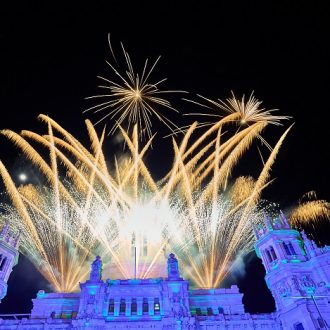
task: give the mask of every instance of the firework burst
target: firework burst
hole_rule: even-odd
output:
[[[267,109],[261,107],[262,101],[259,100],[254,96],[253,91],[246,102],[245,95],[243,95],[241,99],[238,99],[232,91],[232,97],[228,98],[223,102],[220,98],[216,101],[205,97],[200,95],[198,95],[201,99],[207,102],[207,104],[204,104],[187,99],[184,100],[194,103],[200,106],[205,108],[219,110],[224,111],[225,114],[234,115],[229,117],[231,121],[237,122],[241,125],[249,125],[258,122],[266,122],[270,124],[279,126],[282,125],[282,121],[291,118],[288,116],[284,116],[274,115],[273,112],[279,109]],[[223,113],[218,114],[202,113],[197,114],[199,115],[208,116],[218,118],[219,120],[225,117]],[[211,123],[205,123],[202,125],[211,125]],[[189,114],[192,115],[193,113]]]
[[[305,194],[301,199],[296,207],[291,210],[289,217],[290,223],[294,226],[298,227],[301,225],[305,225],[309,223],[314,223],[322,219],[330,219],[330,203],[325,200],[321,200],[317,199],[316,192],[312,191]]]
[[[252,223],[258,223],[260,216],[257,207],[261,192],[269,183],[269,172],[286,133],[281,138],[270,155],[258,179],[254,181],[250,178],[239,178],[228,192],[227,184],[231,172],[241,157],[266,126],[266,122],[257,122],[230,136],[222,136],[222,129],[230,123],[230,118],[224,118],[218,127],[197,138],[192,138],[198,125],[192,124],[180,142],[173,139],[173,149],[174,159],[171,169],[163,179],[155,181],[143,160],[151,145],[152,137],[142,146],[139,141],[137,124],[130,133],[119,127],[129,152],[122,165],[116,159],[112,167],[107,165],[102,149],[105,131],[99,138],[91,122],[86,121],[88,134],[91,141],[91,150],[83,146],[79,141],[52,119],[40,114],[40,118],[47,126],[47,134],[43,135],[23,130],[20,135],[6,129],[0,132],[13,142],[40,171],[50,183],[45,187],[24,186],[16,187],[4,165],[0,162],[0,173],[13,204],[3,206],[5,217],[23,231],[21,249],[35,264],[57,291],[74,291],[77,283],[85,278],[88,272],[88,264],[93,255],[97,254],[111,264],[111,277],[129,278],[165,275],[163,266],[166,253],[174,250],[180,258],[185,275],[198,287],[217,287],[228,274],[237,255],[250,250],[253,242]],[[35,144],[48,152],[49,160],[36,151]]]
[[[150,139],[152,135],[152,117],[154,117],[172,131],[179,128],[168,117],[165,110],[177,111],[166,98],[161,97],[161,95],[172,93],[185,93],[184,91],[174,90],[163,90],[158,87],[168,79],[166,78],[153,82],[148,81],[161,57],[158,57],[155,62],[150,65],[148,59],[146,60],[141,74],[136,73],[129,55],[121,42],[121,46],[126,65],[126,69],[122,70],[113,63],[106,61],[116,79],[110,79],[100,76],[97,77],[105,83],[98,87],[105,90],[105,93],[89,97],[86,99],[96,99],[101,100],[101,102],[85,110],[84,112],[90,111],[106,113],[95,123],[97,124],[108,119],[112,120],[114,123],[108,134],[112,134],[118,130],[120,126],[125,127],[128,132],[134,125],[138,125],[141,139],[145,134]],[[118,63],[112,50],[109,35],[109,44],[114,61]]]

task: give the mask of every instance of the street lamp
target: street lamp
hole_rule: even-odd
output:
[[[329,298],[330,296],[324,295],[315,295],[311,294],[308,296],[290,296],[290,298],[299,299],[312,299],[313,302],[319,315],[321,320],[324,325],[325,329],[329,329],[329,328],[326,321],[323,317],[318,306],[316,301],[315,298]]]

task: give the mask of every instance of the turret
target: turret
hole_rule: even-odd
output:
[[[306,255],[300,234],[297,230],[291,229],[288,222],[283,213],[281,213],[280,217],[273,221],[270,218],[266,213],[264,217],[264,225],[261,229],[257,230],[257,241],[255,245],[256,252],[259,258],[261,258],[267,273],[273,269],[277,268],[280,264],[287,263],[297,263],[306,260]]]
[[[17,249],[19,242],[20,232],[15,233],[11,233],[9,223],[6,223],[3,227],[0,233],[0,302],[6,296],[7,290],[7,282],[13,267],[17,264],[18,260],[19,253]]]
[[[321,253],[321,249],[317,247],[317,246],[314,241],[310,240],[307,236],[304,230],[301,233],[303,240],[305,249],[307,256],[309,259],[314,257],[320,254]]]
[[[255,249],[258,257],[262,259],[263,264],[266,270],[265,280],[275,300],[278,318],[282,323],[283,329],[319,329],[324,322],[330,323],[330,306],[328,302],[330,298],[330,248],[326,247],[322,248],[318,248],[314,242],[308,238],[303,231],[301,235],[297,230],[291,228],[288,221],[282,211],[276,220],[271,220],[268,215],[265,215],[264,226],[256,230],[256,238]]]

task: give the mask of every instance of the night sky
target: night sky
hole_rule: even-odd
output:
[[[329,160],[329,60],[330,56],[329,37],[329,10],[319,2],[285,1],[200,1],[198,5],[190,2],[141,2],[97,1],[84,5],[78,3],[59,6],[30,1],[0,9],[0,129],[7,128],[19,132],[22,128],[44,133],[45,127],[36,119],[39,113],[47,114],[83,141],[87,141],[83,119],[97,120],[93,113],[82,114],[83,110],[92,104],[83,98],[99,93],[96,75],[112,75],[105,62],[110,56],[106,34],[111,33],[113,44],[119,52],[119,40],[123,42],[137,68],[141,68],[145,58],[156,59],[158,55],[162,56],[154,75],[155,81],[167,76],[168,80],[163,86],[167,89],[182,89],[190,92],[191,97],[198,93],[213,99],[229,97],[231,89],[239,96],[254,91],[257,98],[263,100],[265,108],[280,108],[279,114],[293,116],[284,126],[268,129],[264,137],[273,145],[289,124],[296,122],[280,152],[271,174],[276,180],[263,196],[280,203],[284,210],[294,204],[306,191],[315,190],[319,198],[330,200],[328,185],[330,181]],[[29,312],[31,308],[30,301],[39,289],[50,289],[47,283],[22,255],[9,280],[8,294],[0,306],[0,313]],[[246,273],[228,280],[228,284],[237,282],[245,297],[246,310],[252,312],[270,312],[275,307],[263,279],[264,273],[261,263],[253,253],[246,257]],[[148,155],[148,163],[156,177],[165,173],[164,164],[170,164],[171,148],[169,142],[162,139],[163,130],[155,121],[154,131],[160,130],[156,142],[159,153]],[[18,150],[10,143],[0,136],[0,157],[15,178],[23,170],[29,174],[32,169],[18,158]],[[253,150],[252,155],[244,157],[235,173],[258,175],[261,162]],[[322,223],[318,229],[311,229],[320,242],[330,244],[328,223]],[[191,111],[191,104],[183,102],[178,96],[170,100],[183,112]],[[187,122],[188,118],[174,117],[178,123]],[[111,142],[105,153],[112,156]]]

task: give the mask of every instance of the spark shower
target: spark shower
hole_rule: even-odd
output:
[[[234,94],[225,101],[213,101],[202,97],[206,104],[195,102],[206,108],[212,108],[218,111],[212,122],[191,124],[183,128],[178,128],[167,120],[164,113],[159,115],[157,106],[173,109],[169,102],[154,96],[159,92],[157,84],[149,84],[148,79],[155,65],[148,71],[146,62],[141,79],[134,73],[130,58],[123,48],[127,66],[127,80],[114,66],[109,65],[124,85],[107,78],[110,103],[96,106],[96,110],[107,106],[110,116],[114,114],[120,118],[113,126],[111,132],[118,130],[123,137],[126,150],[125,154],[109,155],[104,153],[103,146],[106,135],[105,128],[99,135],[91,122],[86,119],[86,126],[91,145],[89,149],[49,116],[42,115],[38,117],[46,126],[45,135],[30,131],[23,131],[19,134],[7,129],[0,132],[15,144],[46,180],[44,185],[25,184],[17,187],[4,164],[0,160],[0,173],[11,202],[2,204],[1,220],[10,222],[12,227],[21,230],[21,252],[31,260],[56,291],[68,292],[75,291],[79,282],[83,282],[89,272],[90,261],[98,254],[105,262],[110,278],[144,278],[164,275],[165,255],[173,251],[179,258],[183,273],[196,287],[211,288],[218,287],[235,266],[235,259],[251,251],[254,241],[253,226],[258,226],[262,218],[265,206],[260,205],[261,192],[271,183],[270,171],[281,146],[291,127],[285,130],[273,148],[262,137],[263,130],[270,124],[280,125],[281,121],[287,117],[274,115],[273,111],[260,108],[261,103],[252,95],[248,100],[236,98]],[[173,134],[171,139],[165,139],[163,143],[172,143],[166,148],[173,159],[171,167],[162,179],[156,181],[144,160],[151,147],[154,138],[150,123],[151,114],[171,128]],[[230,174],[246,151],[258,141],[267,146],[268,154],[257,178],[245,177],[232,178]],[[293,211],[293,221],[298,224],[297,214],[302,220],[311,218],[315,219],[321,214],[328,214],[329,204],[324,201],[306,201]],[[148,140],[141,137],[143,130],[147,132]]]

